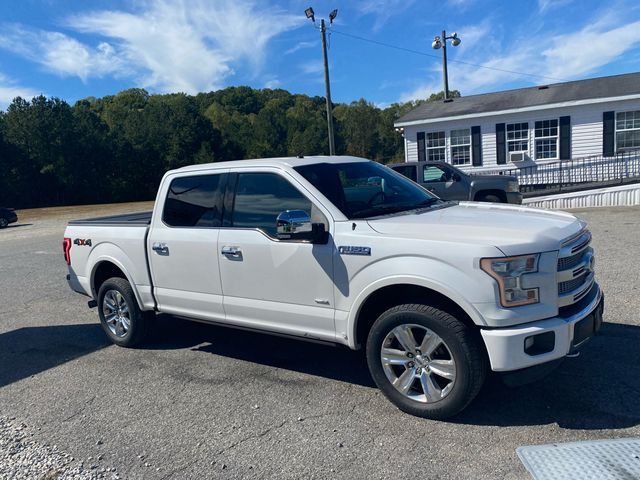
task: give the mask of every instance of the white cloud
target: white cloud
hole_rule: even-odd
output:
[[[640,20],[617,27],[610,28],[611,26],[603,23],[590,25],[577,32],[559,36],[553,38],[551,47],[543,50],[546,74],[550,76],[569,76],[574,77],[594,72],[600,67],[613,61],[629,50],[640,44]]]
[[[17,85],[13,80],[1,73],[0,74],[0,110],[5,110],[15,97],[21,97],[26,99],[30,99],[42,93],[33,89]]]
[[[540,13],[544,13],[549,10],[563,6],[564,6],[572,2],[574,0],[538,0],[538,9]]]
[[[271,89],[276,89],[281,87],[282,83],[279,79],[275,78],[271,78],[264,83],[264,88]]]
[[[189,93],[220,88],[225,78],[233,73],[235,65],[246,60],[256,71],[264,61],[267,44],[272,37],[303,24],[304,19],[254,1],[240,2],[229,0],[184,0],[171,2],[156,0],[147,4],[147,9],[137,14],[118,11],[101,11],[74,16],[68,21],[71,27],[82,32],[98,34],[114,40],[124,61],[142,72],[141,85],[161,91],[183,91]]]
[[[84,81],[91,77],[99,77],[121,71],[123,67],[122,61],[117,57],[113,48],[109,43],[102,42],[93,49],[66,35],[58,32],[40,31],[29,30],[21,26],[13,25],[5,29],[4,33],[0,33],[0,47],[14,52],[42,65],[48,70],[62,76],[77,76]]]
[[[411,7],[412,7],[416,0],[360,0],[358,7],[358,11],[365,15],[371,15],[375,17],[373,28],[374,31],[379,29],[392,17],[402,14]]]
[[[108,75],[133,78],[137,85],[159,92],[171,92],[180,91],[189,93],[220,88],[237,67],[246,64],[256,73],[263,65],[269,40],[280,33],[304,24],[304,19],[254,0],[239,2],[231,0],[151,0],[135,4],[143,6],[139,11],[103,10],[69,16],[67,28],[81,33],[97,35],[102,41],[93,48],[66,34],[12,27],[7,34],[0,34],[0,47],[10,50],[42,65],[48,70],[63,76],[77,76],[83,80]]]
[[[324,65],[323,61],[317,61],[307,62],[300,64],[300,68],[304,74],[313,75],[320,73],[324,71]]]
[[[602,67],[618,59],[626,52],[640,45],[640,21],[625,23],[606,14],[595,23],[590,23],[576,31],[562,34],[552,32],[538,33],[528,37],[524,36],[512,38],[509,42],[502,42],[499,35],[491,35],[491,25],[487,21],[470,28],[460,28],[459,33],[463,42],[460,48],[449,54],[449,88],[460,90],[463,95],[493,91],[513,81],[524,80],[533,84],[552,83],[579,78],[596,72]],[[443,89],[441,78],[441,62],[434,61],[425,75],[426,81],[420,82],[412,89],[401,94],[401,102],[425,97]],[[491,68],[483,68],[463,63],[451,62],[451,59],[477,64]],[[515,72],[521,72],[538,76],[523,75]]]
[[[288,55],[296,52],[302,49],[305,49],[315,47],[319,44],[316,42],[303,41],[290,48],[284,52],[284,55]]]

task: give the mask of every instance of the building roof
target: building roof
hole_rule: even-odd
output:
[[[640,95],[640,72],[604,77],[551,84],[455,98],[451,101],[437,101],[424,103],[406,114],[396,121],[395,126],[402,126],[424,122],[429,123],[454,117],[467,116],[485,116],[489,114],[506,113],[512,110],[551,108],[570,102],[583,103],[596,103],[598,100],[629,96]]]

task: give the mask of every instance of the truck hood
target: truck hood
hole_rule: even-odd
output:
[[[558,250],[563,240],[576,234],[586,226],[585,222],[566,212],[554,212],[535,208],[468,202],[461,202],[455,206],[371,220],[367,221],[373,229],[381,234],[399,237],[453,242],[496,247],[509,256],[529,253]]]

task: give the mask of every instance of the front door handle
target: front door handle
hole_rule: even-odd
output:
[[[227,256],[229,256],[235,258],[241,258],[242,256],[242,251],[237,247],[228,246],[224,246],[221,250],[221,254]]]
[[[168,256],[169,254],[169,250],[168,246],[164,243],[153,243],[152,246],[152,250],[156,252],[158,254],[164,256]]]

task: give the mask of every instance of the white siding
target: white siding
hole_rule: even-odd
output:
[[[500,123],[510,123],[529,122],[529,157],[533,159],[535,155],[534,140],[534,125],[537,120],[557,119],[561,116],[571,116],[571,158],[578,158],[602,154],[603,148],[603,128],[602,124],[603,112],[608,111],[618,111],[640,110],[640,100],[622,101],[575,106],[519,113],[460,120],[409,126],[405,127],[406,151],[406,161],[418,161],[417,142],[417,132],[422,132],[446,131],[447,161],[450,161],[450,143],[449,136],[451,130],[476,126],[481,126],[483,167],[465,167],[466,170],[496,169],[496,147],[495,124]],[[513,164],[509,163],[507,158],[507,163],[503,168],[513,168]]]

